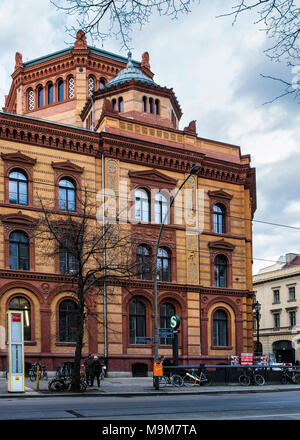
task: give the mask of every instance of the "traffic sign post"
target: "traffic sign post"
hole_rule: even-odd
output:
[[[174,366],[178,366],[178,333],[181,332],[177,329],[180,325],[180,317],[177,315],[173,315],[170,319],[170,326],[173,332],[173,364]]]

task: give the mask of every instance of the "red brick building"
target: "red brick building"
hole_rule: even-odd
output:
[[[186,234],[187,217],[178,218],[178,211],[182,214],[188,201],[181,195],[176,209],[172,209],[163,234],[159,253],[158,306],[160,327],[168,326],[169,316],[175,313],[181,317],[181,332],[179,338],[179,360],[181,364],[226,363],[229,356],[252,351],[252,218],[256,208],[255,171],[250,165],[250,155],[241,155],[240,147],[198,137],[195,120],[183,129],[179,128],[182,111],[173,89],[156,84],[146,51],[138,62],[87,45],[84,33],[80,31],[73,47],[24,63],[18,52],[11,87],[0,116],[1,182],[0,215],[0,325],[5,326],[5,312],[12,307],[25,310],[25,360],[31,362],[41,359],[51,371],[64,361],[72,359],[75,345],[68,324],[76,303],[68,270],[61,271],[61,260],[44,261],[34,231],[41,212],[38,195],[50,204],[52,211],[64,217],[68,211],[77,212],[70,199],[86,185],[96,194],[103,187],[113,189],[135,221],[128,222],[135,244],[132,257],[143,266],[142,272],[118,285],[107,287],[110,293],[105,303],[100,296],[93,310],[101,319],[89,316],[85,336],[84,355],[91,352],[107,356],[109,372],[132,372],[138,364],[143,364],[151,372],[154,352],[153,343],[137,344],[137,336],[153,337],[154,321],[153,281],[148,266],[153,255],[162,217],[172,193],[187,176],[193,164],[200,166],[200,171],[189,179],[187,186],[191,195],[191,212],[196,213],[197,190],[201,195],[202,234]],[[171,356],[172,352],[171,340],[162,337],[159,342],[159,354]],[[0,370],[6,369],[6,346],[0,346]],[[68,194],[68,204],[61,205],[61,194]]]

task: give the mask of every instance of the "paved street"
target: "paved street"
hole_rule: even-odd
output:
[[[178,422],[185,420],[300,420],[300,391],[290,392],[231,394],[173,395],[151,396],[117,397],[88,396],[84,397],[79,396],[64,398],[60,397],[44,398],[14,399],[8,398],[0,399],[0,420],[156,420],[169,420]]]
[[[36,391],[35,384],[26,379],[26,392],[21,394],[7,392],[7,383],[5,379],[0,379],[0,420],[7,420],[158,420],[171,420],[175,421],[186,420],[300,420],[300,386],[292,385],[267,384],[261,387],[257,386],[244,387],[234,384],[203,387],[180,388],[168,387],[156,391],[153,387],[152,377],[146,378],[106,378],[101,383],[101,387],[88,388],[86,392],[81,394],[63,393],[55,394],[47,392],[47,381],[40,381],[40,390]]]

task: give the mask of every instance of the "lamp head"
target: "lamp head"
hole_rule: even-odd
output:
[[[199,166],[194,165],[189,172],[189,174],[197,174],[197,172],[202,168]]]

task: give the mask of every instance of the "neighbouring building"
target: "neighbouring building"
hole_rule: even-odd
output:
[[[135,221],[128,225],[136,245],[132,256],[144,269],[135,277],[107,287],[110,291],[105,308],[101,295],[92,310],[100,316],[99,322],[89,314],[83,352],[85,357],[89,352],[106,355],[109,371],[130,373],[143,369],[151,371],[154,353],[153,343],[137,344],[137,337],[153,337],[154,327],[153,283],[149,266],[154,251],[162,217],[170,201],[170,195],[186,178],[192,166],[199,166],[201,170],[186,183],[192,199],[191,211],[196,211],[196,190],[203,194],[201,205],[203,225],[201,234],[186,234],[186,219],[180,222],[173,207],[162,236],[158,259],[160,269],[158,275],[158,307],[160,327],[168,327],[170,316],[176,313],[181,319],[179,339],[179,363],[184,364],[226,364],[230,356],[253,350],[252,289],[252,220],[256,207],[255,169],[250,166],[250,155],[242,155],[239,146],[202,138],[197,134],[195,120],[183,129],[178,128],[182,110],[172,88],[162,87],[154,81],[147,51],[143,54],[141,62],[119,56],[87,45],[84,33],[79,30],[74,46],[27,62],[17,52],[11,87],[0,115],[0,250],[0,326],[5,327],[5,313],[10,307],[25,311],[25,354],[27,363],[40,360],[52,371],[62,362],[72,359],[75,344],[68,326],[76,306],[70,275],[72,266],[54,258],[45,262],[41,257],[39,241],[34,232],[41,210],[39,197],[47,203],[50,209],[63,219],[69,211],[80,216],[76,209],[76,196],[86,185],[95,195],[103,187],[119,192],[121,180],[128,190],[119,196],[134,212]],[[160,338],[159,355],[173,356],[170,338]],[[6,345],[0,346],[0,370],[6,369]],[[186,201],[183,194],[179,200],[179,207],[184,210]]]
[[[300,301],[300,255],[293,253],[289,253],[284,256],[280,257],[275,264],[260,270],[257,274],[253,276],[253,287],[255,292],[256,300],[261,304],[260,319],[257,326],[257,319],[254,317],[254,340],[256,345],[258,337],[259,347],[256,348],[262,353],[269,356],[272,361],[281,362],[293,363],[300,360],[300,311],[299,307]]]

